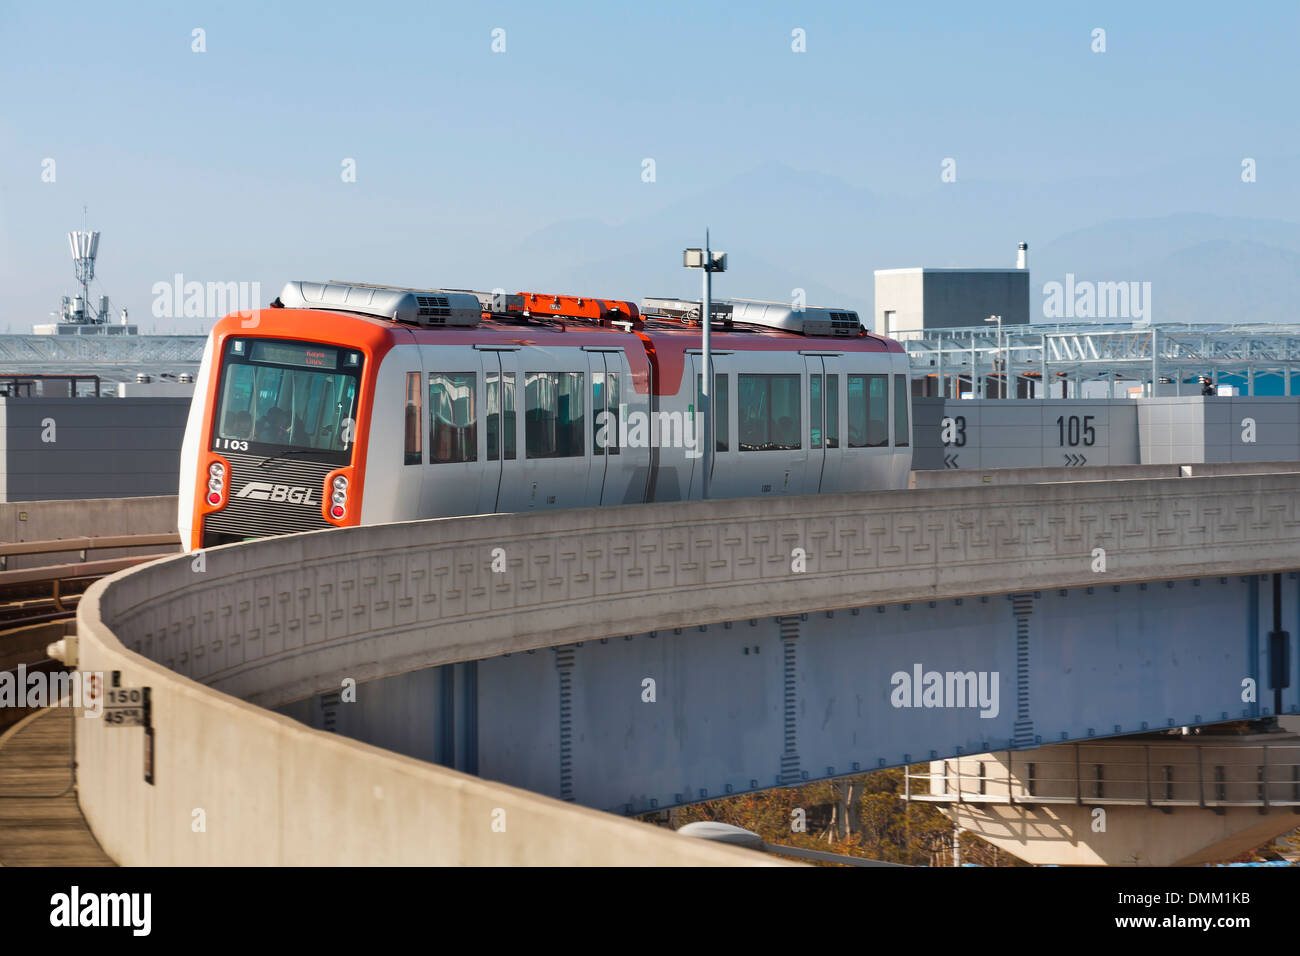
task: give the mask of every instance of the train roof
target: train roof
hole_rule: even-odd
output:
[[[288,282],[272,307],[335,312],[423,330],[436,329],[440,341],[450,341],[453,328],[492,334],[494,330],[515,333],[522,328],[566,333],[575,330],[671,336],[664,343],[699,334],[700,303],[669,299],[644,299],[641,311],[631,301],[533,292],[507,294],[500,288],[489,293],[447,289],[424,289],[332,281],[328,283]],[[845,351],[903,351],[899,343],[863,330],[856,312],[756,300],[718,300],[711,309],[716,335],[727,336],[728,347],[749,350],[786,350],[790,344],[829,341]]]
[[[522,293],[510,295],[466,292],[459,290],[417,290],[337,284],[290,283],[268,309],[229,314],[212,329],[218,348],[228,336],[270,337],[361,348],[377,361],[392,348],[408,344],[516,347],[620,348],[626,351],[638,392],[650,386],[649,368],[654,365],[653,387],[658,394],[678,392],[687,356],[701,349],[699,320],[641,313],[627,301]],[[900,342],[862,330],[855,334],[817,335],[733,319],[715,323],[710,342],[715,353],[742,352],[843,353],[904,353]],[[555,302],[578,316],[539,315],[526,306]],[[501,311],[475,312],[479,306]]]
[[[228,315],[213,328],[214,341],[219,350],[227,337],[242,336],[277,338],[361,348],[376,362],[394,347],[413,344],[430,345],[545,347],[622,349],[627,355],[636,391],[644,393],[652,387],[656,394],[677,394],[689,355],[700,350],[700,328],[649,321],[638,331],[550,321],[516,322],[488,316],[475,327],[424,328],[348,312],[322,309],[273,308]],[[734,326],[730,329],[714,329],[711,342],[714,352],[871,353],[883,355],[903,352],[900,343],[871,333],[849,338],[814,337],[769,329]]]
[[[511,319],[484,313],[476,326],[420,327],[337,309],[281,309],[260,310],[261,320],[253,327],[234,314],[218,325],[232,319],[229,329],[257,329],[254,335],[287,334],[294,338],[347,344],[357,334],[366,340],[387,339],[392,346],[413,340],[421,344],[481,344],[617,346],[617,340],[629,337],[644,339],[657,346],[698,350],[701,332],[698,322],[688,325],[646,317],[640,329],[630,330],[587,323],[557,321],[547,318]],[[714,326],[711,339],[714,350],[888,352],[904,352],[900,342],[870,332],[851,337],[807,335],[737,322],[729,327]]]

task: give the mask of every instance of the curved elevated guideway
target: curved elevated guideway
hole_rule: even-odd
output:
[[[158,561],[94,584],[79,607],[79,668],[118,674],[123,687],[151,687],[150,731],[78,720],[79,781],[85,815],[110,856],[122,863],[729,863],[755,860],[743,851],[680,839],[676,835],[324,733],[269,711],[337,690],[348,679],[373,688],[459,662],[528,661],[520,652],[561,648],[548,672],[557,696],[531,682],[539,710],[515,712],[516,723],[488,725],[487,716],[514,706],[506,696],[475,696],[484,776],[509,779],[507,756],[524,764],[522,720],[545,726],[534,749],[555,756],[554,767],[515,778],[529,789],[608,809],[641,810],[696,798],[695,789],[671,778],[675,762],[712,783],[699,794],[774,785],[955,753],[1034,745],[1053,726],[1088,737],[1105,709],[1078,714],[1080,701],[1114,678],[1100,663],[1063,680],[1056,656],[1088,638],[1029,630],[1030,613],[1047,622],[1069,594],[1113,601],[1169,600],[1231,616],[1259,612],[1259,575],[1291,571],[1300,553],[1300,474],[956,488],[850,495],[729,500],[435,520],[271,538]],[[635,714],[615,747],[584,752],[602,728],[623,733],[622,713],[588,714],[568,666],[599,668],[582,643],[663,634],[660,681],[700,665],[695,697],[664,700],[680,744],[689,725],[708,724],[712,738],[657,752]],[[1259,677],[1259,646],[1236,632],[1172,661],[1142,645],[1143,685],[1125,688],[1125,727],[1224,720],[1239,690],[1236,669]],[[858,685],[858,716],[890,697],[889,675],[921,636],[931,650],[940,647],[924,615],[968,612],[978,630],[955,641],[950,659],[964,671],[1002,670],[1008,701],[993,721],[968,708],[878,710],[860,727],[838,701]],[[924,616],[873,632],[849,630],[820,647],[815,624],[843,609],[913,607]],[[762,621],[779,644],[762,675],[745,678],[735,661],[699,662]],[[695,710],[706,697],[736,709],[753,694],[765,687],[758,723]],[[735,735],[746,761],[769,761],[778,776],[712,766]],[[1186,696],[1162,686],[1177,667],[1198,669]],[[1188,593],[1144,588],[1150,581],[1187,582]],[[973,614],[991,594],[1011,598],[990,607],[988,621]],[[1295,582],[1284,574],[1287,606],[1296,606]],[[1294,680],[1281,708],[1297,710]],[[1124,656],[1106,646],[1096,662]],[[629,698],[646,701],[639,680]]]

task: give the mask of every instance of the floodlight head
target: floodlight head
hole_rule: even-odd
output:
[[[702,268],[704,265],[704,253],[703,249],[697,248],[689,248],[684,251],[684,256],[683,263],[685,268]]]
[[[712,251],[711,256],[710,272],[725,272],[727,267],[727,260],[725,252]]]

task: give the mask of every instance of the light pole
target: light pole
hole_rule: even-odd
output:
[[[995,315],[984,319],[985,323],[997,321],[997,355],[995,363],[995,377],[998,370],[1002,363],[1003,358],[1002,353],[1002,315]],[[998,398],[1005,398],[1005,372],[1003,382],[998,385]]]
[[[711,367],[711,277],[714,272],[725,272],[727,264],[725,253],[711,251],[709,247],[709,234],[706,228],[706,244],[704,248],[689,248],[684,251],[683,263],[686,268],[699,268],[703,270],[703,293],[701,307],[702,339],[702,360],[700,406],[699,412],[702,422],[698,437],[702,445],[702,468],[701,497],[706,500],[709,496],[713,458],[713,431],[711,417],[712,372]]]

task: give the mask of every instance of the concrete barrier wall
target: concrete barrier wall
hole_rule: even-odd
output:
[[[122,686],[152,688],[154,783],[144,782],[144,730],[109,727],[102,717],[77,721],[78,791],[83,812],[106,853],[122,865],[271,865],[294,866],[398,865],[780,865],[773,857],[680,836],[670,831],[580,807],[428,764],[308,727],[201,686],[123,648],[98,614],[102,583],[82,603],[78,621],[82,671],[120,672]]]
[[[53,540],[74,537],[175,532],[177,524],[177,495],[166,496],[32,501],[17,503],[0,503],[0,543]],[[78,551],[8,557],[7,566],[10,570],[78,561]],[[108,549],[91,552],[90,558],[107,558],[142,552],[138,549]],[[150,550],[160,551],[167,549],[156,547]]]
[[[1276,474],[1300,472],[1300,462],[1253,462],[1180,465],[1127,465],[1123,466],[1068,468],[1005,468],[982,470],[912,471],[909,481],[910,488],[947,488],[980,485],[1012,485],[1056,482],[1120,481],[1150,479],[1258,474]]]
[[[727,621],[862,606],[1096,584],[1093,549],[1106,549],[1105,583],[1294,569],[1300,558],[1300,476],[1288,474],[940,489],[867,494],[696,502],[425,521],[287,536],[172,558],[116,579],[103,598],[106,619],[129,648],[210,686],[271,709],[335,687],[340,673],[363,681],[448,663],[597,638]]]

